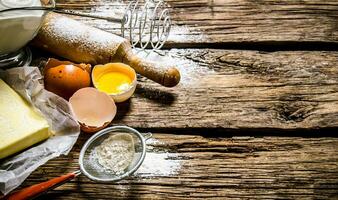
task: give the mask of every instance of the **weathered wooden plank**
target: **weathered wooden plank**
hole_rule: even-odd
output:
[[[300,51],[293,52],[289,51],[271,52],[204,49],[187,49],[161,52],[172,58],[163,61],[177,65],[181,72],[182,78],[180,85],[174,88],[165,88],[142,77],[134,96],[130,101],[118,105],[118,115],[112,124],[124,124],[138,128],[222,128],[234,130],[250,129],[254,130],[271,129],[287,130],[292,129],[310,129],[338,127],[338,52]],[[151,60],[159,60],[164,59],[155,53],[151,53],[147,58]]]
[[[192,198],[197,199],[208,198],[225,199],[229,198],[244,199],[338,199],[338,138],[267,137],[257,138],[253,137],[207,138],[195,135],[154,134],[154,138],[149,140],[147,154],[144,164],[135,175],[126,180],[111,184],[95,183],[82,176],[41,197],[41,199],[123,199],[133,198],[142,199],[184,199]],[[41,167],[30,176],[23,185],[27,186],[78,169],[77,160],[79,150],[89,135],[82,135],[75,147],[68,157],[64,157],[53,160]]]
[[[307,48],[318,48],[321,42],[326,48],[337,46],[338,36],[338,30],[337,26],[338,16],[338,2],[334,0],[323,1],[319,0],[299,1],[295,0],[289,1],[279,1],[269,0],[259,1],[237,0],[196,0],[192,1],[170,0],[166,0],[169,4],[174,26],[166,47],[200,46],[204,44],[213,44],[220,47],[235,48],[239,45],[240,47],[251,46],[255,47],[254,43],[265,44],[273,44],[277,45],[288,44],[296,48],[298,43],[293,44],[287,42],[308,42]],[[121,1],[98,0],[94,1],[82,0],[59,0],[59,5],[65,8],[72,9],[82,10],[83,12],[111,16],[121,11]],[[84,22],[115,33],[119,33],[118,26],[102,20],[82,19]],[[324,42],[332,42],[332,44],[328,44]]]
[[[205,128],[254,129],[284,129],[334,127],[338,127],[338,69],[337,64],[338,52],[275,52],[271,53],[251,51],[208,50],[173,50],[168,53],[182,57],[173,59],[180,69],[182,74],[182,81],[180,86],[172,89],[163,88],[149,81],[141,82],[134,97],[130,102],[119,106],[119,118],[113,124],[127,124],[135,127],[148,128]]]

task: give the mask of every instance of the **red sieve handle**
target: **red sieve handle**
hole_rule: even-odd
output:
[[[47,191],[59,186],[77,176],[75,172],[72,173],[69,173],[65,175],[37,184],[27,187],[8,195],[3,199],[12,200],[26,200],[34,198]]]

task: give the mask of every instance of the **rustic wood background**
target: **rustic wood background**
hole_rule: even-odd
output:
[[[133,176],[121,182],[109,184],[95,183],[82,176],[44,195],[41,199],[185,199],[217,198],[222,199],[232,198],[256,199],[338,199],[338,5],[336,0],[279,1],[269,0],[256,1],[246,0],[167,0],[176,29],[165,48],[156,54],[172,56],[187,63],[178,66],[182,74],[182,82],[178,87],[170,89],[164,88],[142,77],[134,97],[128,102],[118,105],[119,115],[112,125],[123,124],[145,131],[154,132],[154,138],[148,141],[148,153],[143,167]],[[31,175],[23,185],[26,186],[46,180],[77,169],[77,159],[80,148],[89,135],[82,134],[77,144],[69,155],[50,161]],[[106,7],[116,6],[116,1],[100,0],[61,0],[57,3],[66,9],[73,9],[84,12],[106,14]],[[117,26],[104,21],[81,18],[83,22],[118,34]],[[37,51],[35,55],[52,56]]]

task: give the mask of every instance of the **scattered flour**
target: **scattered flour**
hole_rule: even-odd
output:
[[[155,61],[167,66],[170,65],[174,66],[180,71],[181,79],[179,85],[175,87],[189,87],[196,86],[200,83],[202,79],[206,78],[207,76],[215,73],[215,71],[210,68],[208,63],[202,63],[195,61],[185,56],[191,54],[185,49],[173,49],[165,51],[157,51],[134,49],[134,53],[143,58],[149,61]]]
[[[193,32],[190,27],[183,25],[185,26],[172,25],[170,33],[168,39],[168,41],[173,42],[180,42],[184,41],[185,42],[200,41],[205,39],[206,37],[202,32],[196,29]]]
[[[157,152],[156,146],[164,143],[154,138],[149,138],[146,143],[147,143],[147,151],[145,159],[143,163],[137,171],[136,170],[135,176],[146,177],[167,176],[174,175],[178,174],[181,168],[181,161],[177,159],[173,159],[173,158],[177,158],[177,154],[175,153],[161,152]]]
[[[174,175],[178,173],[181,167],[181,164],[179,160],[173,160],[169,159],[172,157],[176,157],[176,154],[172,153],[163,153],[147,152],[145,159],[143,163],[140,167],[135,174],[137,177],[137,175],[141,175],[143,177],[163,176],[167,176]]]
[[[109,17],[122,17],[128,5],[128,1],[117,0],[113,1],[109,0],[100,0],[95,2],[95,6],[91,7],[90,10],[84,10],[86,13],[94,15]],[[182,42],[182,41],[186,42],[197,41],[205,39],[206,37],[201,31],[195,28],[192,28],[185,25],[176,25],[175,22],[172,22],[171,30],[167,41],[176,42]],[[91,24],[89,21],[89,25],[93,25],[97,27],[111,32],[116,34],[120,34],[120,24],[116,23],[108,22],[102,19],[101,22]],[[168,4],[169,12],[172,8]],[[83,19],[87,23],[88,25],[88,19]]]

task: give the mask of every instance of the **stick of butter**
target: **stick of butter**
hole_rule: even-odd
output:
[[[46,139],[50,136],[49,126],[46,120],[38,113],[34,109],[31,105],[27,102],[18,94],[2,80],[0,78],[0,159],[1,159],[18,152],[39,142]]]

